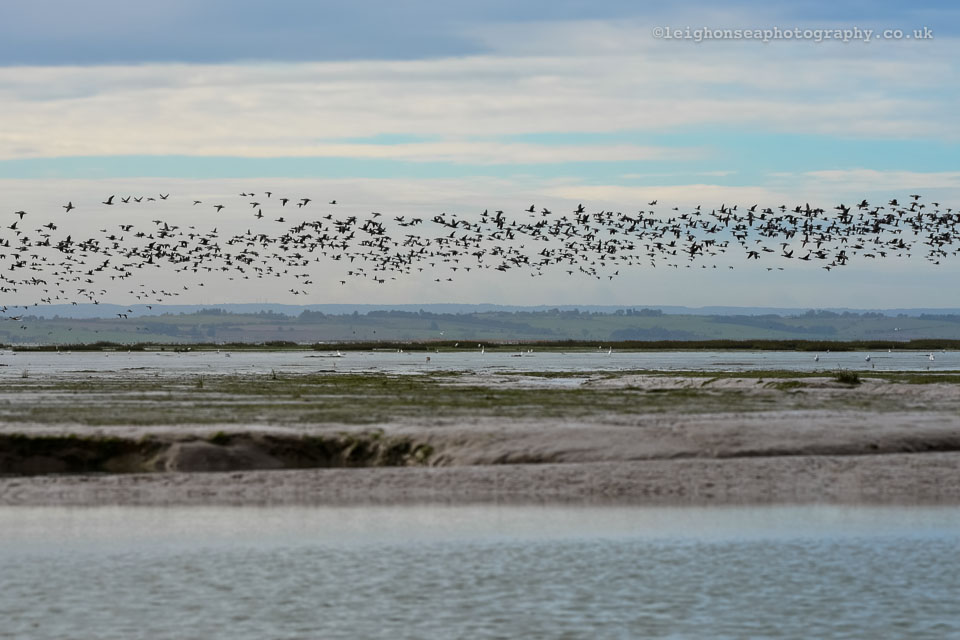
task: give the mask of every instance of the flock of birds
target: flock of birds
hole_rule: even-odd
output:
[[[441,213],[423,218],[384,214],[346,215],[335,199],[321,206],[309,197],[283,196],[267,191],[239,193],[241,201],[209,202],[167,194],[108,196],[97,204],[66,202],[59,212],[18,210],[0,226],[0,295],[33,296],[31,305],[0,306],[1,317],[15,321],[33,304],[98,303],[117,282],[129,283],[129,294],[142,304],[168,302],[194,286],[203,287],[205,274],[223,274],[241,286],[243,280],[276,278],[294,295],[309,295],[318,277],[326,277],[342,286],[363,278],[382,285],[401,277],[427,273],[433,281],[443,283],[476,269],[540,276],[550,269],[563,269],[568,275],[611,280],[637,267],[732,268],[736,265],[777,258],[763,267],[781,270],[792,261],[833,271],[853,261],[921,257],[935,264],[958,252],[960,214],[935,202],[925,203],[916,193],[903,202],[841,204],[828,211],[807,205],[771,208],[727,206],[656,211],[656,199],[637,212],[590,211],[583,205],[558,213],[531,205],[513,212],[489,209],[469,216]],[[61,229],[93,210],[98,214],[123,208],[122,221],[104,228],[71,233]],[[147,284],[145,274],[160,269],[179,274],[177,286],[158,287]],[[230,233],[217,230],[231,223],[247,219],[246,231]],[[186,210],[198,224],[174,224],[176,213]],[[217,226],[201,227],[202,219],[218,221]]]

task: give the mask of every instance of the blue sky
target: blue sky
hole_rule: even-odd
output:
[[[251,60],[312,61],[362,59],[404,59],[482,54],[492,49],[470,33],[479,25],[532,24],[547,21],[566,21],[642,19],[670,24],[697,24],[699,17],[707,13],[716,24],[717,3],[699,2],[650,3],[627,0],[603,2],[552,0],[462,2],[355,0],[318,1],[300,0],[167,0],[153,3],[124,0],[37,0],[0,5],[0,64],[99,64],[162,62],[218,63]],[[792,2],[726,2],[724,11],[754,16],[751,26],[774,24],[780,19],[795,22],[817,21],[825,26],[846,22],[875,27],[927,23],[936,15],[937,34],[956,35],[956,4],[951,2],[815,1]]]
[[[209,190],[233,180],[294,180],[300,189],[333,189],[378,208],[429,207],[432,191],[437,209],[483,210],[482,188],[495,188],[495,201],[580,202],[627,210],[652,197],[678,204],[815,202],[827,207],[844,200],[893,197],[917,190],[935,199],[960,203],[960,45],[960,11],[950,2],[639,3],[635,2],[430,2],[186,1],[147,2],[41,0],[0,5],[0,181],[6,186],[3,205],[19,208],[12,195],[84,183],[92,191],[111,181],[162,181]],[[653,38],[654,27],[699,28],[903,29],[930,29],[933,39],[867,42],[743,41],[693,42]],[[500,292],[492,283],[485,294],[504,302],[530,299],[530,291]],[[659,304],[723,303],[690,293],[690,299],[651,300]],[[424,286],[403,294],[447,301]],[[621,302],[617,292],[602,292],[589,301]],[[917,305],[937,306],[928,294],[912,293]],[[840,277],[829,305],[846,298]],[[764,291],[740,302],[763,304]],[[560,286],[543,295],[567,295]],[[787,298],[774,287],[768,296]]]

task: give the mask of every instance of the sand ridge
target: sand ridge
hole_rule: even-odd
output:
[[[960,504],[960,453],[926,453],[855,456],[801,456],[764,458],[659,460],[603,463],[491,465],[448,467],[388,467],[187,473],[86,475],[74,476],[52,475],[0,478],[0,505],[250,505],[393,504],[439,502],[582,502],[613,504],[761,504],[765,503],[914,504]]]

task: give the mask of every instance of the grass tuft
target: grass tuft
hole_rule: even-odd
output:
[[[216,432],[208,438],[208,441],[213,444],[220,446],[225,446],[229,444],[231,440],[230,436],[222,430]]]
[[[785,391],[789,391],[807,387],[808,385],[802,381],[798,380],[786,380],[784,381],[772,381],[765,384],[765,388],[770,388]]]
[[[836,382],[853,386],[861,384],[861,380],[857,372],[847,370],[842,370],[834,373],[833,378]]]

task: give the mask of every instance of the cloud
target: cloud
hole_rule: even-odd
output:
[[[661,172],[628,173],[623,174],[619,177],[626,179],[631,179],[646,180],[652,178],[677,177],[684,176],[727,177],[725,176],[735,175],[738,171],[730,170],[714,170],[710,171]]]
[[[558,24],[529,24],[489,37],[489,54],[414,60],[238,64],[163,64],[0,68],[0,97],[5,107],[0,129],[0,158],[149,154],[187,155],[384,157],[464,163],[546,163],[579,156],[572,148],[554,150],[501,143],[498,139],[519,134],[562,132],[665,132],[700,127],[729,127],[774,132],[873,138],[960,139],[960,123],[953,114],[960,84],[958,43],[949,37],[913,46],[788,43],[715,43],[708,48],[690,43],[653,41],[647,23],[581,21]],[[664,158],[664,150],[616,145],[582,149],[580,160]],[[385,134],[413,135],[431,139],[421,144],[357,145],[346,140]]]
[[[609,185],[580,185],[572,184],[545,189],[547,194],[572,200],[580,199],[616,208],[629,207],[644,208],[647,202],[656,200],[663,205],[674,206],[691,206],[702,205],[708,209],[719,208],[722,204],[748,206],[759,202],[764,206],[772,206],[791,202],[799,195],[783,190],[778,190],[760,186],[728,186],[709,184],[661,185],[639,186]]]
[[[765,183],[772,189],[784,190],[798,194],[810,201],[816,201],[818,205],[823,206],[865,198],[870,202],[893,198],[906,200],[909,195],[916,193],[921,194],[926,202],[939,201],[947,207],[957,208],[957,203],[960,199],[960,171],[942,171],[924,172],[904,170],[878,170],[863,168],[847,169],[829,169],[800,172],[784,172],[770,173]]]
[[[848,188],[857,188],[866,190],[885,189],[951,189],[960,190],[960,171],[928,172],[900,171],[883,171],[868,169],[852,169],[848,170],[826,170],[805,172],[803,175],[817,181],[832,183],[839,183]]]

